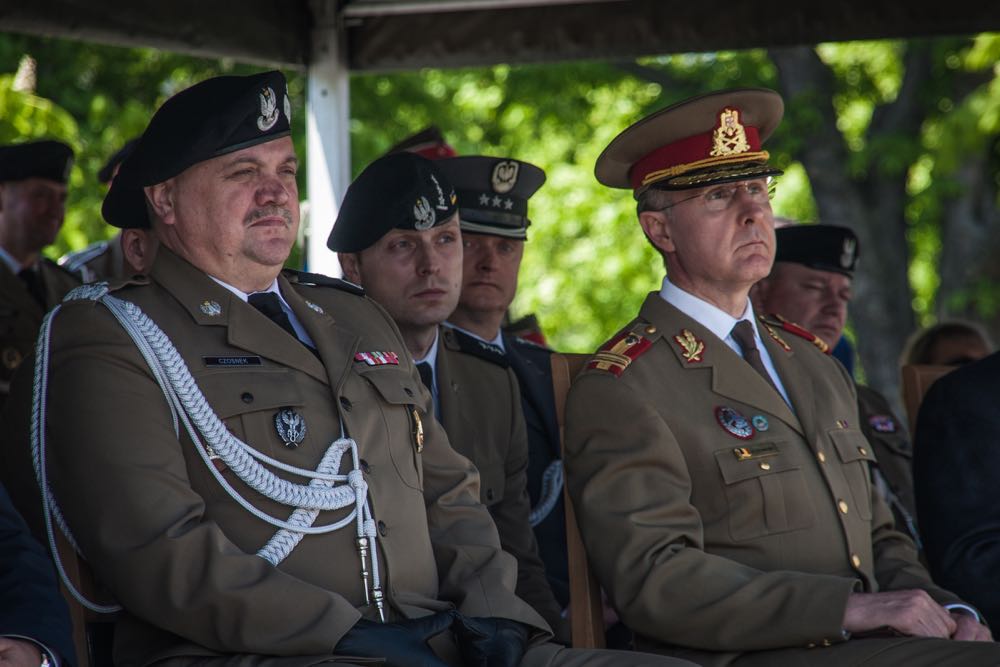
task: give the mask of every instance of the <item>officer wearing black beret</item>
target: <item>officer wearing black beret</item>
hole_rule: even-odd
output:
[[[19,144],[0,146],[0,407],[6,398],[13,373],[32,349],[44,313],[61,300],[64,294],[79,283],[72,275],[41,255],[42,250],[54,242],[63,222],[68,179],[73,160],[73,152],[69,146],[59,141],[45,140]]]
[[[549,583],[559,603],[564,607],[569,603],[568,571],[560,444],[552,386],[550,349],[503,332],[501,326],[517,291],[518,273],[529,226],[528,200],[545,182],[545,174],[539,167],[516,159],[484,156],[461,156],[441,160],[436,163],[455,186],[459,204],[464,250],[462,289],[458,304],[447,323],[501,350],[518,380],[528,435],[529,451],[527,486],[532,508],[530,516]]]
[[[547,620],[559,621],[560,608],[547,583],[529,520],[529,498],[525,487],[528,449],[517,379],[502,348],[453,328],[440,326],[457,305],[461,289],[463,250],[455,189],[438,162],[407,152],[388,154],[369,165],[348,189],[327,245],[337,252],[346,277],[358,283],[392,315],[418,367],[437,414],[453,446],[477,465],[480,481],[480,497],[494,518],[503,549],[517,558],[517,593]],[[563,649],[552,643],[531,646],[520,660],[519,638],[527,627],[522,619],[496,619],[496,638],[509,650],[508,659],[492,664],[514,664],[593,665],[672,664],[645,654]]]
[[[793,224],[776,229],[777,245],[775,263],[770,275],[755,286],[752,295],[761,312],[774,314],[793,322],[818,336],[830,351],[840,339],[846,322],[852,282],[860,252],[857,236],[847,227],[823,224]],[[877,461],[871,465],[874,484],[892,510],[898,528],[905,531],[920,545],[915,519],[915,503],[912,475],[912,448],[903,422],[895,416],[887,399],[870,387],[857,385],[861,428],[874,450]]]

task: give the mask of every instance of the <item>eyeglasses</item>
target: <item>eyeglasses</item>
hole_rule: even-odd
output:
[[[688,201],[700,199],[708,212],[720,212],[729,208],[740,190],[744,191],[750,200],[757,204],[768,204],[774,196],[777,182],[772,179],[762,180],[746,181],[721,185],[692,196],[681,199],[657,210],[663,211]]]

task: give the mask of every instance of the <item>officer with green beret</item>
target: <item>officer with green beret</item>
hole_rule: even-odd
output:
[[[0,146],[0,408],[6,398],[12,377],[24,358],[31,352],[43,315],[80,281],[41,254],[42,250],[54,242],[63,223],[68,179],[73,160],[73,152],[68,145],[53,139]]]

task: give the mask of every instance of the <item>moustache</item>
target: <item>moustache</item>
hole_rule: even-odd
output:
[[[275,206],[268,206],[252,210],[246,217],[244,221],[247,226],[265,217],[273,217],[277,216],[283,218],[285,222],[289,227],[292,223],[292,215],[290,210],[286,208]]]

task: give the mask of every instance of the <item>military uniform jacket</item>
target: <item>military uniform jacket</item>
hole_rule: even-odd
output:
[[[126,277],[125,272],[123,252],[121,246],[121,232],[111,239],[96,242],[79,251],[67,254],[60,259],[60,263],[66,270],[78,275],[83,282],[92,282],[100,280],[114,280]]]
[[[527,472],[527,488],[533,511],[543,502],[543,479],[546,471],[553,462],[561,459],[560,437],[555,407],[550,356],[553,351],[518,337],[505,336],[504,340],[507,359],[518,380],[528,437],[529,457]],[[548,580],[559,603],[565,607],[569,602],[568,569],[566,543],[565,512],[562,490],[558,489],[556,501],[548,515],[533,527]]]
[[[68,291],[80,283],[75,277],[44,257],[36,268],[45,290],[45,307],[41,305],[28,290],[23,281],[0,261],[0,407],[7,394],[12,377],[23,360],[33,351],[37,334],[44,316],[48,309],[59,303]]]
[[[454,448],[472,461],[479,470],[481,481],[480,496],[496,523],[503,549],[516,557],[518,565],[517,594],[532,605],[550,624],[558,623],[561,610],[548,584],[529,519],[530,503],[526,487],[526,472],[528,464],[528,445],[517,380],[499,349],[452,328],[441,326],[439,335],[436,372],[442,424]]]
[[[361,616],[374,617],[374,608],[365,607],[354,523],[334,533],[307,536],[277,568],[255,555],[277,530],[241,508],[216,481],[182,427],[177,436],[167,403],[135,346],[104,305],[89,301],[66,303],[54,322],[48,400],[49,420],[49,469],[54,491],[84,555],[126,611],[116,629],[115,662],[120,665],[148,664],[163,657],[239,653],[287,656],[328,655],[341,637]],[[453,606],[469,616],[504,616],[545,630],[544,621],[515,594],[516,562],[501,550],[494,523],[479,500],[479,476],[470,462],[455,452],[432,415],[431,400],[390,317],[370,299],[284,273],[279,279],[281,292],[316,344],[319,358],[263,315],[163,247],[148,279],[135,279],[112,293],[135,303],[171,337],[209,403],[231,432],[263,453],[299,467],[315,469],[324,450],[345,430],[358,444],[378,532],[379,561],[390,617],[413,617]],[[287,447],[276,431],[275,416],[283,408],[291,408],[306,421],[307,433],[296,449]],[[17,411],[8,410],[7,433],[16,434],[15,447],[26,448],[29,386],[17,383]],[[250,491],[227,469],[222,473],[257,507],[284,519],[291,511]],[[399,362],[368,365],[363,352],[395,352]],[[346,515],[350,509],[319,513],[318,525]],[[422,448],[415,417],[422,419]]]
[[[876,457],[876,467],[887,488],[886,501],[892,511],[897,528],[916,538],[916,506],[913,483],[913,450],[905,426],[895,415],[885,397],[869,387],[857,384],[859,414],[862,430],[872,447]]]
[[[654,293],[647,298],[638,317],[622,332],[635,347],[617,367],[592,361],[575,382],[568,398],[566,453],[568,482],[592,566],[626,624],[637,633],[638,649],[670,652],[670,645],[710,651],[737,652],[843,641],[841,625],[848,596],[853,592],[920,588],[943,604],[958,599],[933,585],[917,558],[913,542],[894,529],[890,512],[870,484],[871,447],[859,429],[854,385],[840,364],[800,337],[757,326],[794,407],[794,413],[775,390],[724,342]]]

